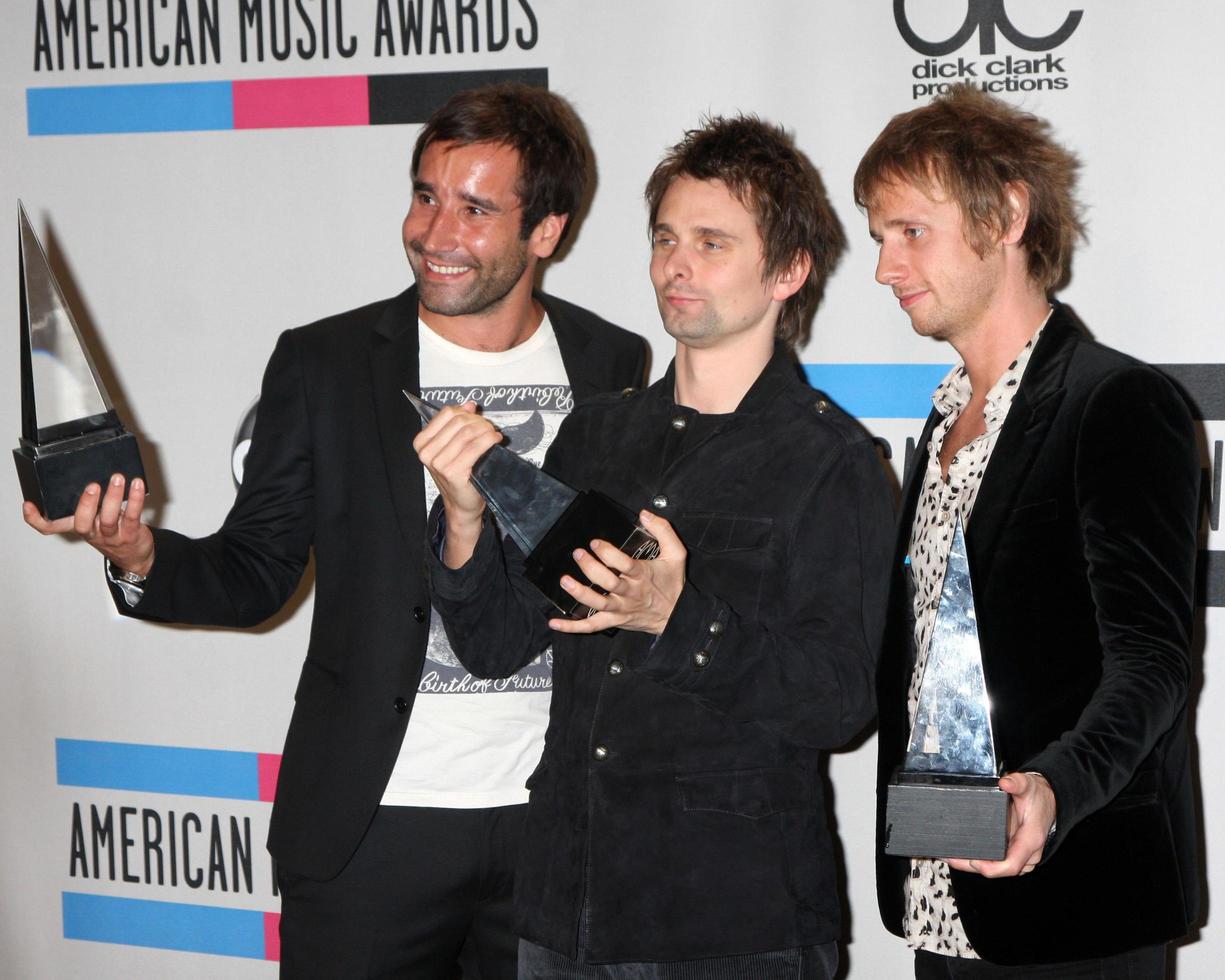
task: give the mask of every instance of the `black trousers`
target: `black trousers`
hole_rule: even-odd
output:
[[[519,947],[519,980],[833,980],[839,963],[838,947],[834,942],[802,948],[685,961],[621,963],[597,965],[580,963],[545,947],[523,940]]]
[[[281,893],[281,977],[285,980],[387,978],[410,980],[456,980],[462,974],[465,980],[515,980],[518,938],[513,919],[512,885],[526,805],[481,809],[446,809],[381,806],[354,857],[337,878],[319,883],[278,867],[278,883]]]
[[[1003,966],[977,960],[946,956],[925,951],[915,951],[915,980],[1005,980],[1009,978],[1041,980],[1165,980],[1166,946],[1162,944],[1142,948],[1109,957],[1051,964]]]

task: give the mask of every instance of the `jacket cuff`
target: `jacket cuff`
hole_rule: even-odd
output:
[[[440,558],[445,534],[445,525],[440,512],[437,518],[432,518],[427,532],[426,569],[434,593],[440,599],[457,602],[465,601],[478,591],[498,556],[498,549],[493,522],[487,519],[483,520],[480,534],[472,555],[464,565],[454,569],[445,565]]]
[[[703,592],[687,580],[665,628],[654,643],[635,650],[627,659],[632,668],[660,683],[677,688],[687,688],[700,685],[703,676],[717,661],[724,642],[732,611],[721,599]]]

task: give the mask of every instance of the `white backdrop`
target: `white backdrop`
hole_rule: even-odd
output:
[[[853,246],[833,278],[803,360],[823,368],[829,390],[900,451],[927,411],[922,392],[888,412],[843,366],[948,364],[948,349],[915,337],[887,292],[872,281],[875,252],[849,190],[859,156],[890,115],[924,100],[933,73],[962,71],[1054,121],[1061,138],[1082,155],[1091,234],[1064,294],[1099,339],[1157,364],[1207,364],[1195,392],[1205,407],[1204,454],[1219,508],[1219,447],[1225,436],[1225,333],[1212,285],[1225,204],[1213,185],[1225,145],[1225,88],[1211,72],[1225,20],[1221,5],[1204,0],[1171,6],[1128,0],[1013,0],[1006,14],[1022,36],[1051,35],[1075,9],[1084,12],[1070,36],[1029,53],[997,30],[971,31],[964,44],[930,57],[907,44],[890,3],[705,0],[476,0],[199,0],[152,3],[75,0],[73,17],[57,27],[55,0],[7,0],[0,18],[0,202],[23,199],[130,425],[141,437],[162,523],[196,535],[216,529],[234,496],[229,463],[236,427],[257,393],[263,366],[280,330],[400,291],[411,279],[399,240],[415,124],[192,128],[188,112],[176,131],[85,133],[88,129],[176,129],[151,110],[123,110],[122,92],[42,93],[42,89],[545,67],[550,87],[570,98],[588,125],[600,169],[594,203],[569,252],[546,272],[545,287],[643,333],[653,345],[657,377],[670,355],[649,288],[642,185],[661,152],[706,112],[752,111],[787,125],[821,169]],[[18,977],[274,977],[275,943],[263,939],[277,907],[265,852],[267,777],[282,744],[308,628],[310,594],[272,627],[247,633],[155,627],[118,619],[102,582],[101,562],[82,543],[40,540],[20,522],[18,485],[10,469],[0,480],[10,517],[0,523],[5,559],[0,648],[0,975]],[[850,977],[906,976],[909,954],[878,923],[872,882],[873,739],[830,764],[848,880]],[[1196,710],[1198,744],[1209,748],[1199,774],[1207,842],[1203,865],[1209,903],[1199,936],[1176,955],[1180,978],[1218,977],[1225,941],[1211,902],[1224,882],[1225,777],[1210,751],[1225,738],[1225,688],[1205,666]],[[978,0],[909,0],[906,21],[921,38],[940,42],[989,5]],[[20,428],[16,329],[1,360],[0,430],[15,444]],[[1202,664],[1225,647],[1221,578],[1209,578],[1216,604],[1200,611]],[[0,239],[0,307],[17,314],[15,234]],[[424,13],[422,50],[402,51],[398,17],[409,8]],[[272,52],[274,23],[303,45],[281,61]],[[232,848],[231,820],[241,845],[251,839],[251,889]],[[375,52],[381,12],[392,26],[396,50]],[[1203,547],[1223,551],[1225,536],[1205,516]],[[254,10],[264,26],[264,59],[256,57]],[[194,757],[121,745],[216,751]],[[198,10],[215,11],[215,52]],[[111,32],[107,10],[125,14],[123,29]],[[90,828],[91,805],[111,835]],[[193,888],[184,874],[202,868],[205,880]],[[70,133],[34,136],[49,125]]]

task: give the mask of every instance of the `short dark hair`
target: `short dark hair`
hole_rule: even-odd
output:
[[[1023,185],[1028,193],[1028,222],[1020,244],[1026,249],[1028,276],[1045,290],[1053,289],[1067,277],[1074,241],[1085,234],[1080,207],[1074,192],[1079,163],[1076,156],[1055,142],[1049,123],[969,84],[960,83],[924,106],[893,117],[865,154],[854,176],[854,197],[860,208],[870,208],[875,194],[884,186],[900,180],[927,192],[938,189],[958,204],[964,218],[966,240],[982,257],[1010,225],[1013,217],[1008,198],[1009,184]]]
[[[655,226],[661,201],[671,184],[679,177],[721,181],[754,217],[763,247],[765,280],[784,272],[801,254],[811,257],[811,269],[802,287],[784,302],[777,326],[777,337],[790,348],[806,339],[811,316],[819,302],[826,282],[846,245],[845,234],[828,199],[818,171],[781,127],[743,113],[733,117],[716,116],[704,119],[699,129],[690,130],[665,155],[649,179],[645,193],[649,209],[649,230]]]
[[[572,220],[582,203],[591,174],[592,155],[583,125],[567,101],[545,89],[513,81],[466,90],[453,96],[430,117],[416,139],[412,159],[412,174],[415,179],[423,152],[431,143],[453,142],[460,145],[487,143],[507,145],[518,153],[521,167],[516,190],[522,209],[520,235],[525,241],[540,221],[550,214],[565,214]],[[559,241],[569,232],[569,219]]]

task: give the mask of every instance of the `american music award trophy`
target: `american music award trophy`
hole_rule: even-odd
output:
[[[471,480],[504,530],[526,556],[525,575],[565,616],[581,620],[594,612],[562,589],[559,580],[564,573],[597,589],[578,568],[571,551],[597,538],[608,541],[634,559],[654,559],[659,553],[658,541],[638,524],[635,515],[599,491],[578,491],[546,473],[502,445],[495,445],[479,458],[473,467]],[[425,423],[431,420],[441,409],[405,390],[405,394]]]
[[[885,853],[895,856],[1002,860],[1006,849],[1008,795],[998,788],[998,771],[990,720],[990,705],[984,678],[963,527],[957,518],[906,756],[887,788]]]
[[[126,429],[115,411],[23,207],[19,204],[20,369],[21,373],[22,433],[14,456],[24,499],[34,502],[48,520],[71,515],[86,485],[94,481],[104,486],[113,473],[124,473],[129,487],[133,477],[144,475],[136,440]]]

